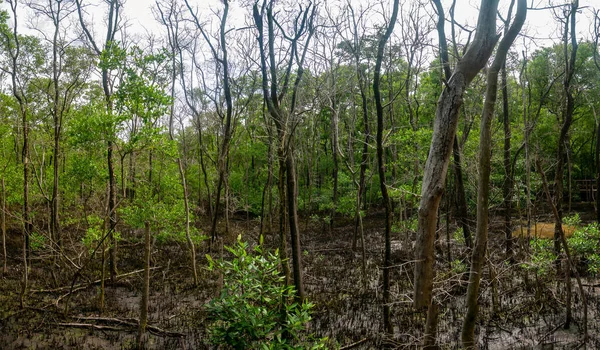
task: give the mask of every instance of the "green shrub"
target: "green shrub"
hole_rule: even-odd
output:
[[[214,261],[207,255],[209,262],[209,270],[220,272],[223,276],[223,287],[220,295],[209,302],[206,307],[209,315],[209,331],[212,343],[218,345],[225,345],[229,348],[242,349],[325,349],[325,339],[315,340],[313,336],[305,332],[306,324],[311,320],[310,311],[313,305],[306,302],[301,304],[295,303],[295,289],[284,284],[284,278],[279,271],[280,262],[277,252],[273,254],[264,252],[260,246],[253,249],[253,253],[248,253],[248,245],[238,237],[237,245],[225,248],[234,256],[231,261],[222,260]]]
[[[598,254],[600,251],[600,228],[597,223],[592,223],[582,228],[578,228],[570,238],[568,238],[568,246],[572,249],[574,258],[577,261],[578,265],[584,267],[586,272],[596,275],[600,272],[600,257]]]
[[[535,271],[537,275],[542,276],[546,275],[553,270],[553,263],[556,259],[556,255],[553,249],[553,241],[548,239],[535,238],[530,240],[531,254],[531,259],[530,263],[526,263],[522,264],[524,268]]]

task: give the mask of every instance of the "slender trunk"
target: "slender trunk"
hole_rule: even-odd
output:
[[[462,167],[462,158],[460,148],[456,134],[453,145],[453,167],[456,184],[455,184],[457,208],[457,220],[463,230],[463,235],[465,239],[465,243],[467,247],[471,248],[473,244],[468,220],[468,212]]]
[[[373,88],[377,118],[377,131],[376,138],[377,152],[378,172],[383,204],[385,209],[385,217],[384,236],[385,242],[383,268],[383,320],[385,333],[393,334],[393,326],[391,321],[390,294],[390,276],[391,254],[391,220],[392,214],[391,201],[388,192],[386,181],[385,162],[384,157],[383,136],[384,122],[382,98],[380,89],[382,58],[383,60],[384,49],[393,31],[398,14],[399,4],[399,0],[394,0],[393,5],[393,11],[386,30],[379,42],[374,73]]]
[[[144,269],[143,288],[140,306],[140,314],[138,334],[137,341],[138,349],[142,349],[145,348],[145,343],[144,336],[148,320],[149,295],[150,285],[150,246],[151,248],[150,239],[150,226],[148,222],[145,222],[145,234],[144,257]]]
[[[507,78],[506,63],[504,63],[501,70],[502,93],[503,111],[504,148],[503,157],[505,177],[503,185],[504,228],[505,238],[505,252],[507,257],[512,261],[513,250],[512,245],[513,242],[512,237],[511,221],[512,205],[513,173],[511,167],[511,136],[509,112]]]
[[[1,180],[2,199],[1,204],[1,211],[0,216],[1,222],[0,224],[2,232],[3,256],[3,274],[6,274],[8,272],[7,261],[6,235],[6,196],[5,181],[4,176]]]
[[[288,262],[287,243],[287,221],[288,217],[286,215],[286,185],[285,181],[286,175],[286,164],[283,153],[280,149],[279,154],[279,176],[278,181],[279,203],[279,256],[282,266],[282,270],[286,285],[288,285],[291,279],[291,273]]]
[[[297,208],[297,189],[295,167],[292,150],[291,147],[288,151],[286,159],[286,176],[287,198],[287,204],[291,243],[294,284],[296,288],[297,297],[299,302],[303,302],[305,298],[303,279],[302,260],[299,226]]]
[[[583,319],[584,337],[583,342],[585,350],[588,339],[588,314],[587,297],[580,277],[576,267],[574,265],[572,257],[561,225],[559,229],[559,239],[564,249],[568,264],[567,269],[570,271],[566,273],[566,278],[569,278],[570,272],[571,270],[575,276],[583,305],[583,313],[584,311]],[[539,163],[536,163],[537,168],[542,180],[543,189],[553,212],[555,218],[559,217],[558,209],[555,204],[550,193],[548,183]],[[570,322],[571,315],[570,314],[570,307],[566,310],[568,311],[565,327],[567,327]],[[572,7],[576,10],[578,4],[577,0]],[[568,291],[568,298],[570,298],[570,291]],[[570,290],[570,280],[568,286]]]
[[[476,349],[475,326],[479,308],[479,288],[485,260],[487,248],[489,216],[489,203],[491,160],[492,136],[491,130],[498,88],[498,75],[505,62],[508,51],[523,25],[527,14],[527,0],[518,0],[517,11],[514,22],[506,32],[498,47],[494,60],[488,71],[484,107],[482,114],[480,130],[478,194],[477,201],[477,219],[476,238],[472,256],[466,300],[467,308],[462,330],[462,344],[465,349]],[[507,21],[511,18],[513,1],[509,10]]]
[[[596,143],[595,148],[596,182],[596,191],[592,194],[595,196],[596,206],[596,221],[600,226],[600,195],[599,190],[600,192],[600,120],[596,120]]]
[[[337,208],[338,198],[338,184],[339,162],[338,155],[339,157],[338,130],[338,120],[339,118],[337,109],[336,111],[336,106],[335,101],[332,107],[332,146],[333,168],[332,177],[333,183],[332,206],[330,214],[329,227],[329,232],[331,233],[333,229],[334,225],[334,220]]]
[[[268,159],[267,180],[265,186],[263,190],[261,201],[261,215],[259,235],[259,242],[262,242],[263,237],[264,233],[264,224],[265,216],[269,215],[269,221],[272,214],[269,207],[269,212],[265,214],[265,209],[266,201],[272,190],[273,172],[273,150],[272,139],[270,135],[271,133],[269,128],[268,150],[267,155]],[[269,226],[269,234],[271,233]]]
[[[112,139],[107,140],[107,159],[109,178],[109,233],[109,264],[110,278],[112,283],[116,283],[117,269],[117,242],[114,233],[116,229],[117,218],[116,217],[116,207],[117,203],[116,192],[116,182],[114,170],[113,156],[114,146]]]

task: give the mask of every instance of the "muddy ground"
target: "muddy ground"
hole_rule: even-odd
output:
[[[80,242],[83,233],[73,229],[65,242],[65,252],[72,262],[62,259],[54,263],[48,250],[41,248],[33,253],[29,285],[22,309],[20,303],[22,267],[20,231],[12,228],[8,235],[9,271],[0,281],[0,349],[133,349],[135,345],[142,282],[140,273],[128,274],[142,269],[142,232],[125,232],[119,247],[119,274],[126,274],[115,284],[107,284],[104,311],[98,308],[100,265],[100,258],[90,260]],[[411,305],[414,233],[407,229],[398,229],[392,240],[392,311],[395,330],[393,338],[382,335],[382,311],[381,269],[383,250],[383,219],[379,212],[365,218],[366,254],[366,280],[361,273],[361,249],[351,250],[353,225],[351,220],[338,220],[332,233],[320,222],[301,222],[306,290],[309,300],[316,304],[309,329],[321,337],[328,337],[332,348],[353,345],[352,349],[377,349],[386,346],[401,349],[417,349],[422,337],[424,320],[422,315],[414,312]],[[502,235],[499,227],[492,226],[490,248],[493,269],[487,268],[483,277],[478,337],[481,349],[574,349],[581,345],[583,312],[582,303],[574,281],[574,322],[569,329],[564,329],[564,285],[555,275],[540,278],[520,267],[525,255],[519,253],[514,265],[502,260]],[[153,330],[148,336],[149,349],[211,349],[207,338],[204,306],[218,290],[218,279],[204,268],[208,244],[198,247],[200,285],[194,287],[184,243],[173,243],[153,245],[149,320]],[[443,349],[459,348],[460,330],[465,308],[466,274],[467,248],[453,239],[446,241],[446,227],[442,220],[439,233],[435,293],[440,309],[438,328],[439,345]],[[588,306],[588,349],[600,348],[600,286],[597,281],[585,278]],[[224,239],[226,244],[232,242],[239,233],[250,242],[257,242],[258,221],[232,220],[231,233]],[[74,293],[69,292],[77,266],[85,265],[75,284]],[[277,234],[266,238],[265,245],[275,247]],[[493,307],[493,295],[497,295],[497,307]]]

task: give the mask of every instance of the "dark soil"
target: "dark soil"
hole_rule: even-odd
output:
[[[64,252],[73,263],[64,258],[55,261],[47,248],[40,248],[32,255],[28,289],[21,309],[20,302],[22,267],[20,231],[12,229],[8,235],[9,271],[0,281],[0,349],[135,349],[142,281],[140,273],[131,274],[106,287],[105,309],[99,310],[100,285],[92,282],[100,278],[101,257],[90,258],[81,243],[82,232],[74,229],[66,235]],[[387,345],[393,348],[417,349],[423,335],[424,315],[414,312],[411,304],[414,243],[414,232],[401,228],[392,237],[392,288],[394,337],[385,337],[382,332],[382,308],[381,269],[383,250],[383,220],[378,213],[365,218],[366,254],[366,277],[361,274],[361,249],[352,252],[351,245],[354,228],[351,220],[338,219],[332,233],[320,222],[301,222],[305,281],[308,299],[316,304],[309,330],[321,337],[329,337],[332,348],[357,343],[353,349],[378,349]],[[491,228],[490,250],[495,278],[490,278],[490,268],[486,267],[481,286],[478,338],[482,349],[541,349],[576,348],[581,344],[582,302],[573,279],[574,322],[568,330],[563,329],[565,286],[553,273],[539,278],[519,266],[525,254],[517,254],[517,262],[511,265],[498,257],[504,250],[499,225]],[[205,269],[208,243],[198,247],[200,286],[193,286],[185,243],[162,243],[154,242],[152,253],[151,289],[149,324],[160,329],[148,334],[148,347],[152,349],[210,349],[206,331],[206,315],[203,307],[218,290],[218,278]],[[460,331],[464,314],[464,297],[466,290],[468,250],[458,242],[445,240],[446,229],[442,219],[436,266],[435,298],[440,305],[438,338],[441,349],[459,349]],[[125,231],[119,247],[119,274],[142,270],[142,233]],[[600,288],[595,281],[585,279],[589,310],[589,349],[600,348]],[[248,242],[257,242],[258,221],[232,220],[230,234],[223,239],[227,245],[240,233]],[[76,266],[86,265],[75,283],[75,291],[68,297]],[[277,233],[266,237],[266,246],[277,247]],[[495,290],[498,296],[496,311],[491,301]],[[220,256],[213,244],[213,256]]]

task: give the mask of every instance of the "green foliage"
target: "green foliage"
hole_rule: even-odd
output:
[[[461,275],[467,272],[468,270],[468,265],[460,259],[456,259],[451,262],[451,273],[454,275]]]
[[[553,263],[556,259],[556,255],[553,249],[553,241],[546,239],[539,239],[535,238],[530,241],[530,246],[532,251],[531,262],[522,264],[522,267],[531,270],[535,271],[539,276],[544,276],[551,272],[553,268]]]
[[[453,238],[457,243],[461,244],[465,244],[465,240],[463,228],[462,227],[458,227],[454,232],[453,234]]]
[[[88,225],[89,225],[83,238],[82,237],[82,242],[88,249],[91,254],[107,232],[105,230],[105,223],[103,219],[96,215],[89,215],[87,218]],[[118,232],[113,232],[113,236],[117,242],[122,238]],[[106,238],[103,243],[107,245],[111,242]]]
[[[581,219],[579,215],[579,213],[576,213],[571,216],[564,217],[562,221],[564,223],[563,224],[575,227],[579,226],[581,223]]]
[[[313,336],[305,332],[306,324],[311,320],[310,311],[314,306],[307,302],[300,305],[295,300],[295,289],[291,286],[286,286],[278,268],[281,262],[276,251],[275,254],[264,252],[260,246],[256,247],[249,254],[247,245],[239,236],[236,245],[225,248],[234,256],[231,261],[222,260],[214,261],[208,254],[209,270],[220,272],[223,276],[223,288],[219,296],[211,301],[207,306],[210,321],[209,330],[213,344],[228,346],[235,349],[325,349],[325,339],[315,340]]]
[[[578,265],[583,266],[586,270],[588,272],[595,275],[600,272],[600,228],[597,223],[593,223],[576,230],[572,236],[568,240],[569,247],[572,249],[573,257],[577,260]]]
[[[30,247],[32,251],[36,251],[41,249],[45,247],[46,243],[46,237],[42,234],[38,232],[32,232],[30,236]]]

